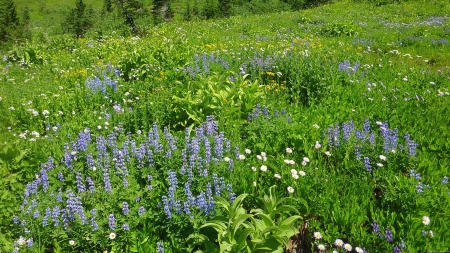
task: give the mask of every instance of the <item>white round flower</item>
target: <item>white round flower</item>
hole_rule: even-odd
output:
[[[245,153],[247,154],[251,154],[251,150],[249,149],[245,149]]]
[[[342,247],[344,244],[344,242],[340,239],[336,239],[334,243],[334,245],[338,247]]]
[[[75,243],[75,241],[74,240],[70,240],[69,243],[72,247]]]
[[[113,240],[116,238],[116,234],[114,233],[110,233],[109,237],[112,241]]]
[[[47,110],[43,110],[42,114],[45,115],[47,115],[51,113]]]
[[[303,161],[308,162],[310,162],[310,159],[307,157],[305,157],[304,156]]]
[[[326,247],[322,244],[320,244],[317,246],[320,251],[325,251],[326,249]]]
[[[266,152],[261,152],[261,156],[264,157],[266,157]]]
[[[429,236],[432,237],[434,237],[434,233],[431,229],[429,232]]]
[[[307,162],[306,161],[302,161],[301,165],[302,164],[304,166],[308,165],[307,164]]]
[[[294,192],[294,188],[290,186],[288,187],[287,188],[288,192],[292,194]]]
[[[363,249],[359,247],[355,247],[355,251],[358,253],[362,253],[365,251]]]
[[[313,234],[315,239],[322,239],[322,236],[320,232],[314,232],[314,234]]]
[[[321,148],[321,144],[317,141],[316,140],[315,149],[320,149]]]
[[[229,157],[225,157],[224,160],[226,162],[230,162],[231,159]]]
[[[258,160],[262,160],[262,156],[260,155],[258,155],[256,156]]]
[[[253,166],[251,167],[252,171],[256,172],[257,170],[257,168]]]
[[[382,122],[378,121],[376,121],[376,124],[380,126],[383,124]]]
[[[267,166],[263,165],[260,167],[260,169],[261,171],[266,172],[267,170]]]
[[[380,160],[386,161],[386,157],[387,156],[381,155],[379,156]]]
[[[327,151],[326,150],[325,155],[329,157],[330,156],[332,155],[330,151]]]
[[[244,156],[246,155],[240,154],[239,157],[240,160],[245,160],[246,157]]]
[[[383,164],[381,163],[377,163],[378,168],[379,167],[383,167]]]
[[[321,128],[320,127],[319,125],[315,124],[312,126],[317,129]]]
[[[304,177],[305,175],[306,177],[306,173],[303,171],[299,171],[299,175]]]
[[[294,174],[292,175],[296,174],[295,175],[298,174],[297,170],[293,169],[291,169],[291,174]]]
[[[353,251],[352,250],[352,246],[350,244],[346,243],[345,245],[344,243],[344,249],[349,252]]]
[[[274,176],[279,179],[281,179],[281,175],[279,174],[275,174]]]
[[[289,154],[293,153],[293,150],[290,148],[286,148],[286,152]]]
[[[255,187],[256,187],[257,184],[255,180],[253,183],[254,188]]]
[[[299,178],[298,174],[292,174],[292,177],[297,180]]]
[[[422,219],[422,223],[425,225],[429,225],[430,224],[430,220],[428,216],[423,216]]]
[[[98,130],[101,130],[102,128],[101,124],[100,126],[99,124],[97,127]]]

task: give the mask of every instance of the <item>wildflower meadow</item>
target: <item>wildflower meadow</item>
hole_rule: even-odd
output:
[[[0,252],[199,252],[340,252],[395,252],[450,252],[450,5],[444,0],[410,1],[379,5],[362,1],[341,0],[301,11],[239,16],[209,20],[175,21],[146,27],[146,36],[127,36],[110,29],[100,36],[90,35],[79,38],[66,35],[43,36],[39,42],[26,42],[1,52],[0,67]]]

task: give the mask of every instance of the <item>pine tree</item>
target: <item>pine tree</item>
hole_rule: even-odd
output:
[[[13,0],[0,0],[0,39],[1,41],[5,41],[16,35],[20,32],[19,25],[20,27],[19,20],[19,19],[17,15],[16,8]]]
[[[221,13],[223,17],[229,17],[231,14],[231,0],[219,0],[219,8]]]
[[[73,34],[78,38],[82,37],[92,26],[93,25],[92,12],[92,8],[87,8],[85,2],[84,4],[83,0],[78,0],[76,3],[76,7],[73,9],[71,11],[66,19],[68,32],[72,33]]]
[[[144,11],[143,4],[140,0],[118,0],[118,6],[124,19],[125,24],[129,26],[132,30],[133,34],[137,34],[138,32],[138,28],[135,22],[136,18],[138,17],[139,13]]]

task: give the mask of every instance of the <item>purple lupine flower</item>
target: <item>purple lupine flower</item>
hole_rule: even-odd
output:
[[[92,169],[95,165],[93,156],[90,154],[86,154],[85,159],[86,157],[86,162],[89,168]]]
[[[390,243],[394,242],[393,241],[393,236],[392,229],[391,231],[388,227],[385,231],[385,239]]]
[[[206,214],[208,209],[208,205],[205,197],[205,193],[204,192],[200,192],[200,193],[196,198],[195,203],[196,201],[196,206],[198,207],[200,211],[202,211]]]
[[[220,132],[219,134],[214,136],[214,140],[215,144],[214,147],[214,154],[216,158],[221,159],[223,156],[223,147],[224,143],[223,142],[225,138],[224,136],[224,132]]]
[[[51,215],[52,219],[53,222],[55,227],[59,225],[59,221],[60,221],[59,219],[61,211],[59,206],[55,206],[52,211]]]
[[[410,177],[414,177],[416,180],[420,180],[422,179],[419,172],[418,174],[416,170],[410,170],[410,174],[409,175]]]
[[[229,171],[233,171],[234,167],[234,160],[232,159],[230,159],[229,164],[229,169],[228,167]]]
[[[364,165],[367,171],[370,173],[372,172],[372,167],[370,163],[370,159],[369,157],[364,157],[363,159],[364,161]]]
[[[204,128],[207,136],[211,136],[217,134],[218,130],[218,124],[215,120],[214,122],[214,117],[213,115],[210,115],[206,116],[206,121],[204,124]]]
[[[12,218],[13,224],[18,225],[19,223],[19,218],[16,216],[15,216]]]
[[[165,218],[170,219],[172,218],[172,215],[169,205],[167,198],[167,196],[162,196],[162,199],[163,209],[167,217]]]
[[[129,213],[129,209],[128,202],[124,202],[126,201],[122,202],[122,211],[124,215],[128,215]]]
[[[48,171],[44,168],[42,168],[40,173],[41,175],[41,181],[44,193],[45,191],[46,193],[49,187],[49,180],[47,172]]]
[[[97,211],[95,208],[90,211],[90,212],[92,216],[90,220],[92,229],[93,232],[98,230],[99,228],[99,227],[96,221]]]
[[[430,188],[430,186],[428,185],[422,184],[420,181],[416,187],[416,192],[418,193],[422,193],[424,192],[424,188]]]
[[[45,212],[42,222],[43,227],[46,227],[48,224],[48,219],[52,214],[50,207],[47,207],[45,211]]]
[[[217,174],[213,174],[212,177],[212,178],[214,185],[214,193],[216,196],[220,196],[221,192],[221,188],[219,184],[219,180]]]
[[[108,223],[109,227],[111,230],[115,230],[116,228],[116,221],[114,215],[115,214],[110,214],[108,218]]]
[[[355,149],[355,155],[357,160],[360,160],[361,158],[361,147],[357,145],[354,149]]]
[[[354,125],[353,121],[348,122],[350,123],[342,123],[342,128],[344,140],[344,142],[348,142],[350,140],[350,136],[351,134],[354,130]]]
[[[59,172],[57,176],[57,177],[59,181],[64,183],[65,181],[64,177],[63,172]]]
[[[369,134],[371,130],[370,122],[369,119],[366,119],[364,122],[363,126],[363,130],[365,134]]]
[[[190,189],[190,185],[189,182],[186,182],[184,186],[185,193],[187,200],[186,204],[187,202],[190,205],[194,206],[196,205],[195,198],[192,193]]]
[[[33,246],[33,238],[28,238],[26,241],[28,249],[29,248]]]
[[[339,141],[340,131],[339,124],[337,123],[335,123],[335,129],[334,127],[333,137],[334,145],[338,147],[340,146],[340,139]]]
[[[208,138],[205,135],[204,139],[205,153],[205,163],[208,164],[210,163],[211,159],[211,146]]]
[[[83,180],[82,175],[80,171],[77,171],[76,174],[76,182],[78,193],[85,192],[86,190],[86,188],[83,182]]]
[[[189,204],[186,202],[184,202],[183,205],[183,212],[188,215],[191,214],[190,207],[189,209]]]
[[[92,179],[90,178],[92,177],[87,176],[86,179],[87,184],[88,182],[89,191],[92,193],[96,192],[95,187],[95,185]]]
[[[232,189],[232,185],[231,184],[227,184],[228,196],[228,198],[230,202],[234,202],[234,201],[236,198],[236,194],[234,193]]]
[[[78,137],[75,142],[75,150],[80,151],[86,151],[89,143],[91,142],[91,138],[90,131],[88,128],[79,133]]]
[[[56,201],[60,203],[64,202],[63,201],[62,194],[62,192],[60,188],[59,191],[56,197]]]
[[[376,145],[375,140],[375,136],[374,132],[371,132],[369,136],[369,142],[372,146],[373,147]]]
[[[130,229],[129,224],[125,223],[122,225],[123,230],[125,231],[129,231]]]
[[[379,237],[382,238],[382,235],[380,230],[379,227],[378,223],[374,220],[372,226],[372,231],[377,234],[378,234]]]
[[[140,206],[138,212],[140,217],[141,216],[144,214],[145,214],[145,210],[144,206]]]
[[[164,244],[161,242],[157,242],[157,253],[164,253]]]
[[[448,184],[448,177],[446,176],[444,176],[443,180],[440,181],[444,184]]]
[[[126,178],[124,177],[122,181],[122,183],[124,187],[128,187],[129,185],[129,184]]]
[[[40,214],[41,213],[37,210],[35,210],[33,214],[33,218],[35,219],[39,218]]]
[[[32,207],[34,208],[38,206],[38,203],[36,199],[32,199],[31,204]]]
[[[396,253],[401,253],[402,252],[400,248],[397,246],[396,245],[393,249],[393,252]]]

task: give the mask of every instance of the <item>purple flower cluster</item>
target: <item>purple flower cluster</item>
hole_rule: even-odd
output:
[[[339,72],[340,71],[343,71],[347,73],[348,75],[352,75],[356,73],[356,72],[359,68],[361,63],[355,62],[353,66],[351,65],[350,61],[346,60],[346,61],[340,63],[338,67]]]
[[[217,56],[212,53],[208,54],[210,55],[204,54],[200,55],[202,56],[196,54],[193,61],[192,65],[188,65],[183,68],[183,71],[193,77],[200,74],[209,75],[211,70],[211,66],[213,66],[213,65],[222,67],[224,69],[228,69],[229,67],[229,63],[223,59],[218,56]]]

